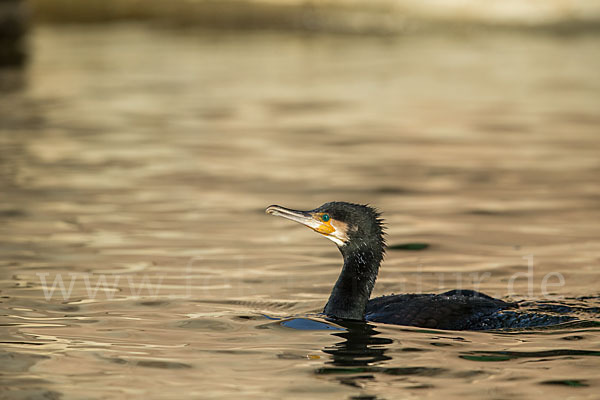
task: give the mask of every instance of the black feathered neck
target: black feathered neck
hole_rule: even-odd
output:
[[[347,233],[348,239],[344,244],[338,246],[344,261],[343,268],[324,309],[326,315],[336,318],[360,320],[364,319],[365,309],[374,286],[378,273],[380,264],[383,259],[385,251],[384,225],[380,213],[375,209],[369,206],[342,202],[328,202],[314,211],[321,212],[326,212],[334,219],[348,225]]]

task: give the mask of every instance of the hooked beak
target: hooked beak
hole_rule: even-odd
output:
[[[325,220],[322,218],[325,213],[321,213],[312,211],[301,211],[290,209],[276,205],[272,205],[266,209],[266,213],[272,215],[282,217],[299,223],[310,228],[315,231],[323,235],[334,242],[339,246],[344,246],[348,240],[347,231],[347,224],[337,221],[329,217]]]
[[[281,217],[297,222],[310,228],[314,230],[318,230],[322,223],[316,219],[311,212],[306,211],[302,211],[290,209],[276,205],[271,205],[266,209],[266,213],[272,215]]]

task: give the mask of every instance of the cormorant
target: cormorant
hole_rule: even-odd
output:
[[[568,317],[515,311],[519,304],[502,301],[473,290],[454,290],[439,294],[413,294],[391,295],[369,299],[385,252],[384,226],[380,213],[370,206],[343,202],[330,202],[310,211],[298,211],[275,205],[270,206],[265,210],[269,214],[285,218],[305,225],[336,243],[343,257],[344,265],[323,312],[328,318],[347,320],[364,320],[392,324],[451,330],[478,330],[543,326],[564,322],[573,319]]]

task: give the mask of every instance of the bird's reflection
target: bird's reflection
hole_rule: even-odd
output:
[[[348,330],[332,334],[344,339],[344,341],[337,343],[332,347],[326,348],[322,351],[333,356],[330,363],[336,366],[341,367],[370,366],[381,361],[389,360],[392,358],[384,354],[388,350],[385,346],[394,342],[389,338],[377,337],[380,333],[375,330],[374,326],[363,322],[337,322],[337,324],[342,326]]]
[[[374,379],[373,373],[377,372],[380,368],[375,365],[392,358],[384,354],[389,350],[387,346],[393,343],[392,339],[377,336],[380,334],[373,325],[362,322],[335,321],[338,325],[343,326],[346,330],[332,334],[345,340],[324,349],[323,352],[330,354],[332,358],[324,367],[318,368],[315,372],[320,375],[334,374],[339,382],[345,385],[362,388],[362,381]]]

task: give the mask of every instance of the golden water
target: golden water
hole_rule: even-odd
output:
[[[391,38],[329,37],[258,33],[251,35],[153,29],[130,25],[39,28],[31,36],[32,61],[25,72],[0,72],[0,211],[2,339],[2,396],[6,398],[261,398],[428,398],[465,399],[598,398],[600,363],[598,313],[600,242],[600,37],[473,33],[469,35],[421,35]],[[388,251],[374,294],[476,288],[494,296],[575,305],[583,310],[577,316],[593,324],[505,333],[435,331],[382,325],[335,330],[319,316],[342,262],[334,245],[303,227],[263,214],[269,203],[308,210],[330,200],[372,203],[385,213],[389,243],[425,242],[431,246],[423,251]],[[310,317],[322,329],[302,330],[309,322],[292,317]]]

